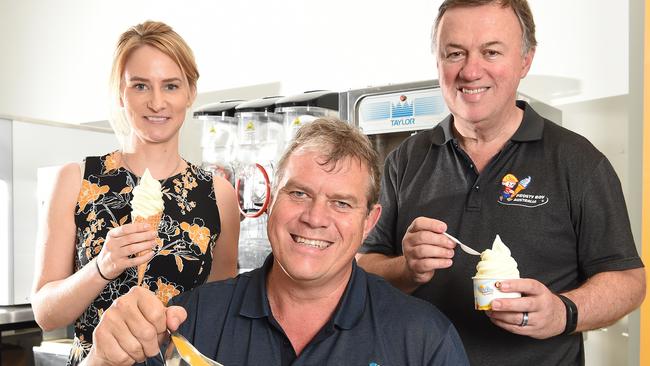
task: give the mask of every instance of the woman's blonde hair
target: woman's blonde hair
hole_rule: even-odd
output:
[[[146,45],[153,47],[171,58],[179,66],[191,93],[195,92],[199,74],[193,52],[181,36],[165,23],[154,21],[148,21],[131,27],[121,35],[117,43],[114,55],[109,85],[111,96],[111,104],[112,108],[110,122],[113,129],[123,147],[132,129],[120,107],[121,92],[125,65],[131,53],[140,47]]]

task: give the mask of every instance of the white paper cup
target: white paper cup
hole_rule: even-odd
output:
[[[473,278],[473,286],[475,301],[475,310],[492,310],[491,304],[493,299],[504,298],[517,298],[521,297],[521,293],[515,292],[502,292],[494,285],[498,282],[506,279]]]

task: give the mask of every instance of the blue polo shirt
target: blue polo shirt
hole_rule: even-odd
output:
[[[172,300],[173,304],[182,305],[188,312],[188,318],[178,330],[205,355],[227,366],[244,365],[410,365],[469,365],[468,361],[457,332],[448,319],[432,305],[422,300],[403,294],[381,278],[367,273],[354,263],[350,281],[332,317],[303,350],[300,355],[296,355],[285,333],[271,312],[266,289],[266,276],[274,262],[271,254],[261,268],[240,275],[233,279],[205,284],[182,294]]]

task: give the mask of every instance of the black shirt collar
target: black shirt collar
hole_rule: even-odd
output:
[[[541,139],[543,134],[544,120],[526,101],[517,100],[515,105],[524,111],[523,119],[518,129],[510,139],[511,141],[522,142],[536,141]],[[453,115],[450,114],[435,127],[433,131],[432,140],[433,144],[438,145],[443,145],[454,139],[453,128],[452,130],[453,119]]]
[[[367,277],[366,273],[358,268],[355,260],[353,260],[350,280],[336,309],[332,318],[335,325],[343,329],[351,329],[362,317],[365,306],[367,291]],[[245,291],[239,314],[246,317],[253,318],[269,317],[271,313],[266,286],[266,279],[274,261],[273,256],[271,253],[266,259],[262,267],[256,270],[242,275],[243,276],[250,276],[250,281]]]

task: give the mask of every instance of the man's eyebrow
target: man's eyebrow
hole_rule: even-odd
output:
[[[503,45],[503,42],[499,41],[489,41],[491,42],[487,42],[481,45],[482,48],[484,48],[496,45]]]
[[[327,197],[331,199],[351,202],[355,204],[358,202],[357,196],[352,194],[339,194],[338,193]]]
[[[481,44],[481,48],[490,47],[490,46],[499,45],[503,45],[503,42],[499,41],[492,41],[488,42]],[[444,46],[446,47],[462,49],[465,49],[465,47],[459,44],[455,43],[449,43]]]
[[[460,49],[464,49],[464,47],[459,44],[453,43],[449,43],[445,45],[445,47],[456,48]]]
[[[290,189],[288,190],[294,189],[298,189],[309,193],[311,190],[308,186],[300,183],[290,178],[281,189],[285,190]]]

